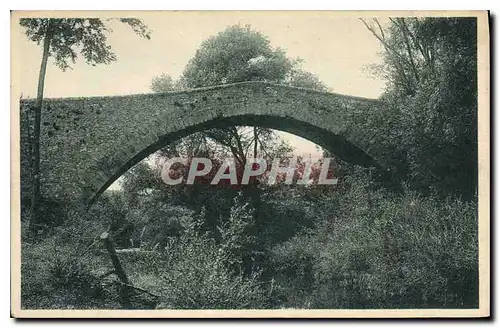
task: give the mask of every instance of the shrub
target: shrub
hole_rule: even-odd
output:
[[[187,242],[181,241],[176,254],[176,260],[170,270],[164,274],[164,279],[161,283],[162,285],[163,307],[189,309],[226,309],[261,308],[265,306],[266,298],[258,280],[258,274],[254,273],[249,277],[245,277],[242,273],[236,274],[226,265],[222,249],[216,246],[214,240],[198,237]]]
[[[90,266],[92,257],[78,257],[71,252],[72,247],[58,246],[57,238],[49,238],[36,244],[23,244],[21,262],[21,304],[23,308],[36,309],[67,308],[104,308],[109,301],[98,278],[91,271]]]
[[[87,266],[76,258],[70,258],[66,259],[56,258],[49,270],[50,279],[49,280],[54,288],[64,289],[76,296],[77,300],[82,300],[89,297],[99,298],[101,296],[103,291],[100,282],[96,276],[92,274]]]
[[[162,307],[193,309],[226,309],[259,308],[265,307],[267,300],[262,284],[259,280],[260,272],[244,273],[242,266],[243,258],[252,242],[252,238],[247,235],[249,226],[252,224],[250,210],[247,204],[241,204],[242,198],[235,200],[236,205],[232,208],[229,220],[218,228],[221,236],[220,243],[199,228],[204,222],[203,215],[194,217],[191,223],[186,226],[185,234],[178,238],[166,252],[171,253],[170,266],[163,276],[162,286],[163,302]]]
[[[272,257],[279,279],[291,293],[286,296],[290,306],[304,307],[296,301],[308,299],[312,308],[469,308],[478,306],[477,203],[448,199],[443,200],[434,196],[424,197],[408,191],[398,196],[379,191],[368,191],[365,183],[359,183],[325,201],[336,206],[324,206],[325,211],[330,208],[329,218],[320,220],[313,231],[299,235],[273,249]]]

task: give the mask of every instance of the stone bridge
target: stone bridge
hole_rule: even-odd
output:
[[[64,203],[89,204],[132,166],[172,141],[209,128],[233,125],[251,125],[281,130],[300,136],[320,145],[348,162],[366,166],[379,166],[380,160],[373,154],[370,131],[365,131],[354,123],[353,116],[362,117],[364,112],[382,104],[374,100],[260,82],[244,82],[235,84],[168,93],[102,97],[46,99],[42,111],[41,140],[41,188],[44,197]],[[22,198],[29,197],[29,139],[27,126],[33,124],[33,116],[30,110],[33,99],[21,100],[21,182]]]

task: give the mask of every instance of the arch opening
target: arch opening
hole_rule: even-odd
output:
[[[324,129],[291,117],[286,118],[269,115],[241,115],[230,117],[222,117],[185,128],[175,132],[162,135],[157,141],[144,148],[127,161],[113,174],[108,179],[89,201],[88,207],[92,206],[103,192],[107,190],[111,185],[131,168],[141,161],[157,151],[174,142],[190,135],[210,129],[217,128],[223,128],[233,126],[253,126],[286,132],[301,137],[322,147],[343,160],[352,164],[368,167],[380,167],[379,163],[358,147],[341,136]]]

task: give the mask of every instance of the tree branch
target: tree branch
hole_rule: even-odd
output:
[[[241,161],[243,162],[243,165],[246,164],[246,160],[242,144],[241,143],[240,135],[239,135],[237,130],[235,127],[231,127],[230,131],[231,131],[237,143],[237,147],[238,153],[241,157]]]
[[[400,18],[398,19],[401,24],[399,26],[402,32],[407,50],[407,51],[409,57],[410,67],[411,67],[415,77],[416,81],[419,82],[419,74],[414,60],[413,53],[409,40],[408,34],[407,33],[408,29],[404,21],[404,18]],[[398,26],[398,25],[395,21],[394,23]],[[391,21],[393,21],[392,18]]]
[[[368,30],[381,42],[387,52],[394,54],[401,63],[395,62],[396,65],[399,66],[399,70],[403,76],[406,85],[405,86],[406,91],[409,95],[413,93],[413,88],[412,84],[405,71],[405,65],[411,65],[408,60],[399,54],[397,50],[395,49],[386,41],[385,36],[378,35],[374,28],[369,25],[364,19],[360,18],[360,19]],[[375,20],[380,29],[382,29],[378,20]]]
[[[374,20],[376,23],[380,31],[382,39],[386,40],[385,39],[385,35],[382,27],[377,18],[374,18]]]

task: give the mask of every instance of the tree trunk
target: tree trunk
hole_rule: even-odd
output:
[[[257,152],[258,142],[258,138],[257,127],[255,127],[253,128],[254,140],[254,159],[257,158]]]
[[[105,232],[101,234],[100,238],[106,249],[110,257],[112,264],[114,268],[114,272],[118,277],[123,284],[120,293],[120,297],[124,308],[132,308],[130,301],[131,293],[132,295],[130,288],[131,284],[124,270],[118,257],[109,233]]]
[[[31,215],[29,229],[31,233],[35,232],[40,223],[39,211],[40,195],[40,137],[41,117],[41,113],[43,102],[43,94],[46,70],[49,54],[51,38],[50,29],[50,20],[49,20],[43,44],[43,51],[40,70],[39,73],[37,96],[33,109],[35,114],[33,142],[32,149],[32,182],[31,205]]]
[[[403,34],[404,40],[406,46],[410,64],[410,66],[414,74],[415,79],[418,84],[419,80],[420,80],[418,70],[415,63],[413,53],[408,35],[410,32],[404,20],[404,18],[398,19],[401,23],[401,33]]]
[[[130,282],[124,270],[118,257],[109,233],[105,232],[101,234],[100,238],[106,249],[109,255],[113,265],[114,269],[114,271],[122,282],[126,284],[130,284]]]
[[[241,137],[239,133],[238,132],[237,128],[233,126],[230,129],[231,132],[236,141],[237,145],[237,152],[240,157],[240,162],[244,165],[242,166],[246,165],[246,158],[245,154],[241,141]]]

